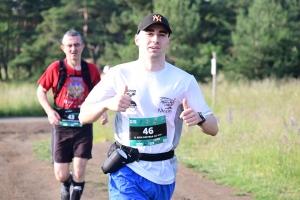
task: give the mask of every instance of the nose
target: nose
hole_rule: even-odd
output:
[[[152,43],[158,43],[158,35],[154,34],[152,38]]]
[[[70,49],[73,51],[74,50],[78,48],[74,45],[72,45]]]

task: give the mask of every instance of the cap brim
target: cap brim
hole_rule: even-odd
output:
[[[171,29],[166,25],[161,23],[153,23],[151,24],[146,26],[140,29],[137,34],[141,31],[146,29],[148,27],[154,24],[157,24],[165,27],[169,33],[170,35],[172,33]]]

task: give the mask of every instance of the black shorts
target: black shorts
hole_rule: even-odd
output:
[[[92,158],[93,133],[93,129],[92,124],[87,124],[80,127],[75,127],[57,126],[53,126],[52,142],[51,143],[52,162],[61,163],[70,163],[74,157],[85,158],[89,159]]]

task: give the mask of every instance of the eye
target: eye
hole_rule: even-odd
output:
[[[81,46],[81,44],[79,43],[75,43],[77,44],[70,44],[66,45],[66,47],[71,48],[72,48],[73,45],[76,49],[77,48]]]

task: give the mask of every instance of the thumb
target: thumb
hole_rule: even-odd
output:
[[[122,94],[125,95],[126,95],[126,94],[128,90],[128,86],[126,84],[125,86]]]
[[[183,100],[183,104],[184,110],[187,110],[188,108],[187,100],[184,98]]]

